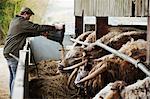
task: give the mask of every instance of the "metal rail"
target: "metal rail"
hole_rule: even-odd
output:
[[[97,41],[98,42],[92,43],[86,43],[78,40],[72,39],[71,38],[72,41],[85,45],[92,45],[90,44],[95,45],[96,45],[101,47],[106,50],[116,55],[117,56],[118,56],[123,59],[131,63],[137,68],[137,67],[143,71],[147,76],[150,76],[150,71],[144,66],[146,65],[144,65],[140,62],[139,61],[132,58],[114,49],[102,43]]]
[[[27,71],[28,61],[27,63],[28,55],[28,51],[29,53],[28,46],[28,41],[26,41],[26,44],[23,49],[24,50],[20,50],[19,52],[19,56],[20,56],[18,60],[18,64],[16,73],[16,77],[14,83],[12,97],[11,99],[23,99],[28,98],[28,76]]]

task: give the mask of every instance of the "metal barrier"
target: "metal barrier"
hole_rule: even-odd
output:
[[[29,43],[27,39],[26,42],[26,43],[22,51],[21,49],[19,52],[19,59],[17,68],[16,77],[14,83],[13,91],[12,95],[12,99],[24,99],[28,98],[29,94],[28,93],[29,91],[28,90],[29,86],[28,81],[28,71],[27,73],[28,69],[28,58],[29,54],[28,45]]]

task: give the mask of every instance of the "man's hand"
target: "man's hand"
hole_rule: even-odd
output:
[[[65,24],[54,24],[55,28],[58,30],[59,30],[63,29],[63,25]]]
[[[42,34],[41,32],[42,36],[46,37],[47,39],[48,35],[48,32],[42,32]]]

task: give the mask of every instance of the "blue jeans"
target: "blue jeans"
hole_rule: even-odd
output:
[[[16,73],[18,62],[16,59],[12,58],[7,58],[7,62],[9,67],[10,77],[9,83],[10,93],[10,97],[12,94],[14,84],[14,80],[15,80]]]

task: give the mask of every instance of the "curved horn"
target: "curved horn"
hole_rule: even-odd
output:
[[[61,62],[64,66],[65,67],[66,67],[66,63],[65,56],[65,50],[63,45],[62,44],[61,54],[61,58],[62,62]]]
[[[73,58],[77,61],[78,60],[81,60],[84,56],[77,58]]]
[[[80,80],[78,83],[80,83],[84,82],[93,78],[99,74],[103,72],[107,69],[107,65],[105,64],[102,65],[102,66],[95,71],[89,75]],[[98,63],[98,65],[99,65],[99,64]]]
[[[70,70],[78,67],[82,65],[88,61],[86,60],[83,61],[79,63],[69,67],[63,68],[63,70]]]
[[[92,32],[86,32],[82,34],[77,37],[76,40],[79,40],[84,38],[82,37],[86,37],[85,36],[90,34]],[[73,48],[76,46],[77,42],[75,42],[72,47]]]
[[[76,73],[78,71],[78,67],[77,69],[76,67],[69,77],[67,83],[69,90],[70,88],[70,84],[73,77]]]

